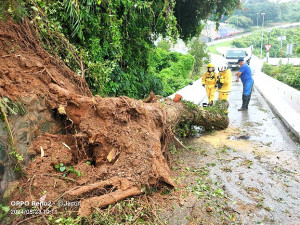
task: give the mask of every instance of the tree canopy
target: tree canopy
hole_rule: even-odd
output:
[[[183,40],[187,40],[195,36],[198,36],[202,30],[204,21],[209,19],[216,22],[217,26],[223,15],[227,16],[236,9],[239,5],[240,1],[238,0],[208,0],[210,1],[202,0],[177,0],[175,6],[175,15],[177,20],[177,24],[180,36]]]
[[[251,19],[254,25],[261,25],[263,17],[262,18],[261,13],[265,13],[264,18],[265,22],[298,22],[300,18],[300,2],[295,1],[293,2],[277,3],[273,1],[265,0],[260,1],[258,0],[251,0],[246,2],[238,9],[233,14],[239,16],[245,16]],[[226,17],[222,19],[224,20],[229,19]]]

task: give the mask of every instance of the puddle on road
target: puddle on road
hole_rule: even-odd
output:
[[[180,189],[178,190],[181,194],[180,198],[183,203],[178,205],[174,204],[174,210],[167,212],[170,224],[209,224],[221,224],[226,221],[230,221],[234,224],[299,224],[300,220],[300,170],[299,159],[290,151],[286,152],[284,148],[280,149],[274,149],[267,145],[258,141],[251,135],[244,134],[244,130],[231,127],[225,130],[202,135],[200,138],[191,140],[185,145],[189,146],[189,151],[184,150],[176,153],[177,161],[172,168],[172,176],[176,177],[176,182],[185,187],[184,191]]]

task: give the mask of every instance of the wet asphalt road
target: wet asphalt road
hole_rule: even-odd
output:
[[[259,141],[268,143],[272,141],[272,147],[280,149],[295,149],[296,153],[300,153],[299,147],[291,138],[288,134],[288,132],[280,121],[272,112],[270,108],[267,104],[265,100],[255,87],[253,89],[252,95],[248,111],[239,112],[237,109],[241,107],[242,103],[242,82],[235,82],[236,78],[235,74],[239,71],[237,70],[232,70],[232,88],[228,99],[229,103],[229,113],[230,125],[238,128],[243,129],[247,124],[258,124],[261,126],[251,126],[255,128],[251,129],[250,130],[248,125],[247,127],[250,133],[249,138],[251,140]],[[251,66],[254,81],[255,83],[255,72],[260,70],[261,66],[256,60],[251,63],[250,68]],[[212,62],[220,62],[224,58],[219,55],[212,55]],[[218,94],[216,92],[216,100]],[[202,102],[206,102],[206,98],[205,100]]]
[[[259,92],[254,88],[248,111],[239,112],[242,102],[242,82],[235,82],[237,71],[232,71],[232,89],[229,96],[229,115],[230,123],[228,129],[201,135],[185,142],[186,146],[194,150],[178,150],[172,157],[172,169],[171,174],[177,185],[177,190],[172,192],[172,199],[169,204],[171,208],[163,210],[161,216],[170,225],[195,224],[271,224],[296,225],[300,224],[300,148],[278,118],[274,114]],[[222,60],[222,56],[212,54],[212,62],[217,66]],[[254,61],[251,65],[255,81],[255,71],[260,71],[260,66]],[[221,194],[215,195],[216,191]],[[186,96],[190,93],[186,91]],[[207,102],[206,97],[203,102]]]
[[[232,168],[232,172],[224,174],[217,165],[211,172],[211,178],[222,180],[229,195],[237,202],[236,209],[240,213],[240,218],[243,224],[253,224],[266,218],[265,224],[300,224],[300,151],[299,144],[295,142],[283,125],[281,121],[276,117],[259,92],[254,87],[248,111],[239,112],[237,109],[241,107],[242,101],[242,82],[235,82],[237,71],[232,71],[232,88],[229,98],[229,116],[230,122],[229,129],[218,136],[218,134],[201,138],[209,142],[216,147],[222,144],[236,149],[237,151],[228,155],[229,163],[226,165]],[[238,158],[251,162],[251,167],[245,168],[241,166],[243,161],[239,161]],[[251,65],[253,72],[253,76],[255,81],[255,71],[258,65],[254,63]],[[212,62],[217,61],[222,56],[212,55]],[[263,200],[264,207],[256,207],[262,203],[257,203],[258,197]],[[247,188],[255,191],[249,192]],[[243,179],[237,179],[241,175]]]

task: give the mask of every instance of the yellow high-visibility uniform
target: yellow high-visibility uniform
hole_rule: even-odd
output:
[[[206,89],[206,91],[209,103],[210,104],[212,105],[214,100],[215,96],[216,87],[215,87],[217,84],[217,77],[218,77],[217,73],[213,72],[205,72],[202,78],[202,85],[205,85]]]
[[[219,97],[218,95],[218,100],[228,100],[228,96],[231,89],[232,81],[232,74],[230,70],[231,69],[227,69],[227,70],[219,72],[219,79],[222,86],[219,90],[218,88]]]

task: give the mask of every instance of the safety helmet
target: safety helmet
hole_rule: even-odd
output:
[[[210,62],[207,66],[209,69],[209,67],[214,68],[215,66],[211,63]]]
[[[219,72],[227,70],[227,65],[223,65],[219,67],[218,68]]]

